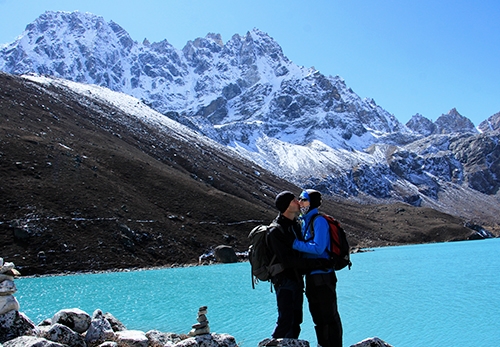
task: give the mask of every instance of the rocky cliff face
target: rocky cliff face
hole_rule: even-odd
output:
[[[273,199],[280,190],[299,192],[299,188],[235,154],[232,150],[196,133],[148,107],[135,98],[100,87],[44,77],[6,75],[0,72],[0,226],[0,240],[2,255],[13,260],[23,275],[154,267],[201,262],[219,245],[231,246],[237,253],[248,250],[248,234],[254,226],[271,221],[277,215]],[[492,236],[477,225],[464,226],[464,220],[432,209],[404,204],[386,205],[364,205],[334,200],[325,195],[321,210],[337,217],[346,229],[351,247],[369,247],[428,242],[440,242]],[[498,205],[479,204],[482,223],[494,225],[499,212]]]
[[[404,201],[418,206],[427,205],[448,212],[466,209],[466,217],[474,219],[476,204],[498,204],[499,177],[498,114],[481,124],[478,131],[470,121],[453,109],[433,122],[419,115],[415,116],[405,125],[371,99],[362,99],[352,91],[341,77],[325,76],[315,69],[296,66],[284,55],[279,44],[265,33],[255,29],[242,36],[236,34],[224,44],[220,35],[212,34],[188,42],[182,50],[176,49],[165,40],[157,43],[133,41],[124,29],[95,15],[79,13],[47,12],[29,25],[19,39],[0,50],[0,69],[13,74],[39,73],[102,86],[135,96],[156,110],[229,148],[255,163],[300,186],[313,187],[329,194],[365,201]]]
[[[500,112],[490,117],[486,120],[480,123],[478,127],[481,132],[486,133],[497,134],[497,136],[500,132]]]

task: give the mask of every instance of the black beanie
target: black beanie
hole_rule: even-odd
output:
[[[295,198],[295,196],[292,192],[288,191],[283,191],[277,195],[275,200],[275,204],[278,210],[282,213],[286,211],[290,204]]]
[[[308,189],[304,191],[307,192],[308,199],[310,203],[310,207],[308,208],[312,209],[316,208],[320,206],[322,201],[321,198],[321,194],[319,191],[311,189]]]

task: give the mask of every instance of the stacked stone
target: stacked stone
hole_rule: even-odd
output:
[[[0,346],[4,342],[21,335],[36,335],[37,329],[32,321],[21,312],[19,312],[20,307],[19,303],[13,294],[17,291],[16,287],[14,283],[14,278],[20,276],[20,274],[15,268],[14,264],[10,262],[4,262],[4,259],[0,257]]]
[[[19,276],[19,272],[15,269],[15,265],[11,262],[4,262],[3,258],[0,258],[0,316],[7,314],[12,311],[19,311],[20,307],[18,301],[13,295],[17,290],[14,281],[14,277]]]
[[[209,323],[206,316],[207,312],[207,306],[203,306],[199,308],[198,312],[197,323],[193,325],[191,331],[187,334],[192,337],[201,335],[206,334],[210,334],[210,329],[208,323]]]

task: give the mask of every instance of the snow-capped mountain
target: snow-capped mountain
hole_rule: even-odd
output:
[[[134,96],[156,110],[231,149],[250,160],[300,186],[314,187],[326,193],[352,198],[401,200],[417,205],[428,205],[454,213],[456,199],[452,189],[459,189],[464,197],[477,194],[485,201],[496,203],[500,184],[500,150],[498,146],[498,114],[481,124],[478,131],[470,121],[453,109],[433,122],[417,114],[405,125],[371,99],[362,99],[350,89],[341,77],[326,76],[314,69],[297,66],[284,55],[279,44],[261,30],[254,29],[243,36],[236,34],[224,44],[220,35],[212,34],[188,42],[182,50],[176,49],[165,40],[157,43],[133,41],[125,30],[112,21],[108,23],[101,17],[86,13],[46,12],[28,26],[16,41],[0,49],[0,70],[15,74],[38,73],[101,86]]]

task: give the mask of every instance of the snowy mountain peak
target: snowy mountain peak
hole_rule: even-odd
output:
[[[406,125],[411,130],[424,136],[428,136],[434,134],[472,133],[478,133],[478,132],[473,123],[467,118],[463,116],[454,108],[446,114],[441,115],[435,122],[433,122],[427,118],[419,114],[414,115],[408,122]]]
[[[97,16],[90,13],[84,13],[76,11],[72,12],[53,12],[47,11],[26,27],[24,35],[32,45],[39,45],[43,41],[50,45],[56,42],[64,40],[77,41],[82,45],[87,45],[92,44],[98,41],[106,41],[110,42],[116,39],[126,47],[132,46],[132,40],[126,31],[120,26],[114,22],[106,23],[103,17]]]
[[[493,115],[486,120],[481,123],[478,127],[478,128],[481,132],[486,133],[500,134],[500,112]]]
[[[475,133],[479,132],[475,128],[473,123],[467,118],[463,116],[454,108],[446,114],[441,115],[435,122],[437,129],[438,133],[455,133],[470,132]]]
[[[417,204],[425,203],[436,206],[444,188],[452,184],[488,194],[495,194],[500,187],[498,167],[494,162],[499,157],[496,138],[487,138],[488,146],[482,146],[472,122],[453,109],[433,122],[417,113],[405,126],[371,98],[361,99],[341,77],[326,76],[316,69],[297,66],[285,56],[279,44],[265,32],[255,28],[244,35],[235,34],[225,44],[219,34],[211,33],[188,42],[180,51],[165,40],[153,43],[133,41],[125,30],[114,22],[106,23],[102,17],[80,12],[46,12],[26,28],[25,32],[12,44],[0,48],[0,70],[14,74],[37,73],[100,86],[131,95],[157,111],[231,149],[249,160],[302,187],[314,187],[328,193],[351,197],[365,195],[379,199],[395,199]],[[498,129],[498,116],[481,127]],[[478,143],[472,156],[468,154],[468,143]]]
[[[417,113],[406,123],[406,126],[412,130],[424,136],[428,136],[432,134],[436,133],[436,125],[429,119]]]

